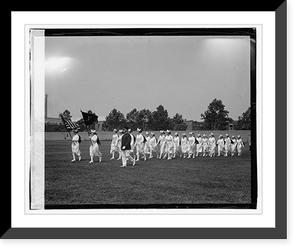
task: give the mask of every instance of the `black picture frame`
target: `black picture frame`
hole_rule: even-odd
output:
[[[1,183],[2,192],[6,195],[2,200],[2,204],[6,207],[2,209],[1,226],[0,235],[2,239],[287,239],[287,153],[281,151],[287,148],[287,45],[287,1],[282,1],[278,6],[272,5],[267,11],[275,11],[276,39],[276,73],[275,80],[276,118],[275,137],[276,141],[275,156],[276,160],[275,173],[275,181],[276,185],[275,194],[275,228],[13,228],[11,225],[11,184]],[[10,183],[11,179],[11,173],[9,169],[5,169],[3,175]]]

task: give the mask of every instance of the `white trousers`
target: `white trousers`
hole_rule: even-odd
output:
[[[122,160],[122,164],[123,166],[127,166],[127,158],[132,162],[134,162],[134,158],[130,155],[130,150],[122,150],[121,153]]]

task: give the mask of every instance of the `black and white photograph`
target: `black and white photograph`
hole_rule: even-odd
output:
[[[187,249],[187,243],[194,243],[201,239],[197,244],[205,249],[209,248],[253,251],[256,245],[246,239],[258,239],[257,247],[262,248],[263,239],[283,239],[281,243],[276,242],[276,249],[282,250],[288,235],[287,217],[293,218],[287,210],[287,204],[295,204],[287,196],[288,185],[287,174],[287,53],[287,1],[273,2],[266,6],[251,4],[233,12],[229,4],[213,6],[212,11],[152,12],[59,11],[11,12],[11,90],[12,94],[11,123],[11,169],[3,169],[4,177],[11,185],[2,185],[4,198],[1,239],[41,239],[33,245],[18,242],[19,250],[26,244],[31,251],[40,246],[47,250],[61,250],[64,245],[62,239],[70,240],[76,251],[114,239],[123,240],[133,239],[134,243],[153,250],[158,249],[141,243],[149,239],[157,239],[159,250],[164,246],[162,240],[169,240],[178,250]],[[59,239],[57,247],[45,245],[42,239]],[[217,243],[208,243],[210,239],[225,239]],[[78,247],[80,239],[88,240]],[[292,139],[296,140],[298,135],[294,131]],[[226,239],[237,239],[228,244]],[[181,247],[176,239],[184,241]],[[131,251],[135,247],[128,243]],[[124,243],[118,243],[121,250]],[[89,239],[101,239],[94,242]]]
[[[235,209],[257,209],[256,117],[256,27],[241,28],[201,28],[187,29],[181,28],[159,29],[42,29],[44,47],[30,51],[33,67],[35,53],[43,53],[44,65],[43,78],[44,90],[38,94],[44,111],[44,149],[43,158],[44,194],[43,205],[44,209],[168,209],[192,208]],[[34,86],[39,85],[32,70],[30,77]],[[32,184],[30,199],[34,199],[35,188]],[[32,102],[31,109],[41,105]],[[35,209],[37,204],[31,202],[31,209]],[[33,112],[31,122],[36,120]],[[34,181],[35,171],[31,175]],[[39,32],[33,29],[30,33]]]

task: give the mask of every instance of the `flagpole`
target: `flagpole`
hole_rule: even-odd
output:
[[[69,134],[72,141],[72,136],[70,132],[70,131],[68,131]]]

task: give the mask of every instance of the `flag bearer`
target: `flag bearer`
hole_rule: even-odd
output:
[[[73,160],[72,158],[71,162],[75,162],[76,160],[75,155],[77,155],[79,159],[80,162],[81,158],[81,152],[79,148],[79,145],[81,141],[81,137],[78,134],[78,130],[76,129],[74,129],[74,134],[72,138],[72,142],[71,146],[72,150],[72,154]]]
[[[94,162],[94,158],[95,156],[99,157],[99,162],[103,161],[102,160],[102,154],[99,149],[100,141],[97,135],[97,134],[96,130],[92,129],[89,137],[91,141],[91,144],[89,150],[91,159],[89,163],[93,163]]]

